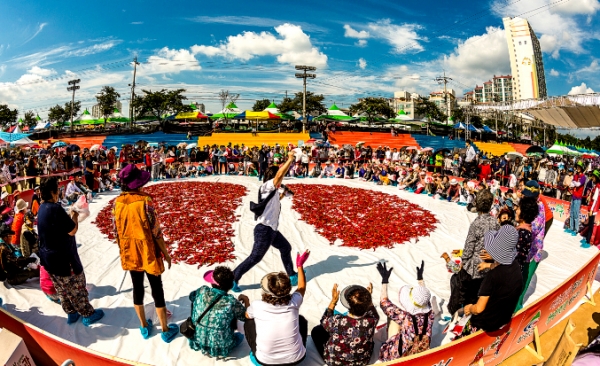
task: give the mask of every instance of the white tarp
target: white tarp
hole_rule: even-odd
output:
[[[416,242],[396,245],[393,249],[379,248],[374,251],[331,245],[309,225],[300,219],[300,215],[292,209],[292,200],[285,198],[282,202],[280,230],[291,243],[293,253],[310,249],[311,255],[305,267],[308,280],[306,296],[300,312],[308,321],[309,331],[317,325],[330,300],[332,286],[336,282],[340,288],[353,284],[367,285],[372,282],[374,303],[378,305],[381,291],[381,279],[375,267],[378,260],[385,259],[394,268],[388,289],[391,301],[398,303],[398,291],[402,285],[417,283],[415,267],[425,260],[424,280],[431,291],[446,304],[450,294],[450,275],[440,254],[463,247],[470,223],[477,216],[458,205],[403,191],[391,186],[378,186],[356,180],[332,179],[289,179],[284,183],[342,185],[379,191],[399,196],[432,211],[438,220],[437,229],[428,237],[422,237]],[[80,256],[85,270],[92,305],[105,311],[105,318],[87,329],[80,321],[74,325],[66,325],[66,316],[60,305],[49,302],[39,288],[39,281],[33,279],[20,286],[0,286],[0,296],[4,301],[6,309],[15,315],[49,332],[94,350],[132,360],[154,365],[249,365],[249,347],[245,341],[225,360],[209,358],[189,348],[187,339],[180,335],[170,345],[161,341],[157,320],[152,338],[143,341],[139,331],[139,322],[133,307],[130,278],[127,274],[122,290],[118,292],[124,273],[121,267],[118,246],[104,238],[93,223],[100,209],[115,197],[115,193],[98,195],[90,206],[91,217],[80,224],[76,237]],[[597,248],[582,249],[577,239],[563,232],[562,223],[555,221],[547,237],[541,263],[533,279],[525,304],[530,303],[552,290],[588,261]],[[205,271],[213,267],[198,269],[195,265],[175,264],[162,275],[167,307],[173,314],[171,321],[179,324],[190,315],[189,293],[206,283],[201,279]],[[249,255],[253,244],[254,217],[249,208],[249,202],[255,200],[260,183],[255,178],[222,176],[198,179],[204,181],[242,184],[249,190],[237,212],[241,217],[233,224],[236,261],[225,263],[232,269]],[[242,278],[240,285],[251,301],[261,297],[259,282],[266,273],[284,270],[277,249],[270,249],[262,261]],[[308,353],[303,365],[323,365],[310,339],[307,343]],[[436,318],[432,347],[440,344],[443,325]],[[146,282],[145,304],[152,303],[150,289]],[[371,362],[376,362],[381,342],[377,341]],[[378,306],[381,324],[386,321]],[[337,310],[347,311],[339,304]]]

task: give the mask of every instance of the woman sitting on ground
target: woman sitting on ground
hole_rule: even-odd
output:
[[[25,257],[16,255],[16,251],[12,245],[8,244],[11,238],[15,233],[10,228],[5,225],[0,225],[0,282],[6,281],[13,286],[21,284],[31,278],[39,277],[39,269],[35,270],[26,267],[27,265],[36,261],[36,257]]]
[[[496,331],[509,322],[516,306],[523,287],[521,269],[519,263],[516,259],[517,253],[516,247],[519,235],[516,229],[510,225],[504,225],[497,231],[490,231],[485,234],[485,251],[481,256],[488,261],[479,265],[479,271],[489,270],[481,285],[476,302],[465,305],[464,310],[465,315],[471,315],[470,321],[465,328],[462,335],[467,335],[481,329],[487,332]]]
[[[306,288],[306,283],[303,265],[310,252],[306,252],[302,256],[298,255],[296,260],[298,272],[298,287],[294,293],[290,293],[292,288],[289,276],[284,272],[266,274],[261,281],[261,287],[263,291],[262,300],[255,300],[247,309],[246,315],[247,319],[244,326],[245,335],[251,350],[250,356],[254,364],[267,365],[296,365],[302,362],[306,355],[306,344],[308,324],[305,318],[299,314],[299,309],[302,304]]]
[[[239,296],[239,301],[227,293],[233,286],[233,273],[227,266],[217,266],[214,271],[208,271],[203,277],[212,287],[205,285],[189,294],[189,298],[192,303],[192,320],[196,326],[194,338],[189,340],[190,348],[212,357],[225,357],[244,340],[243,334],[236,332],[233,325],[237,325],[237,320],[245,321],[246,308],[249,304],[248,298],[244,295]],[[214,304],[199,322],[199,317],[212,303]],[[244,301],[245,306],[239,302]]]
[[[429,350],[434,320],[434,314],[430,304],[431,295],[430,290],[426,288],[423,280],[424,262],[422,262],[421,267],[417,267],[417,279],[419,284],[417,287],[403,286],[399,294],[400,308],[389,300],[387,292],[387,286],[393,268],[387,269],[386,264],[378,263],[377,268],[382,277],[381,308],[388,317],[388,340],[381,345],[379,360],[385,362]]]
[[[339,285],[335,284],[332,291],[332,300],[322,317],[319,325],[312,329],[311,336],[317,350],[327,365],[368,365],[374,348],[373,336],[380,317],[372,302],[372,284],[367,288],[357,285],[347,286],[341,293],[337,289]],[[336,304],[340,298],[342,303],[349,311],[347,315],[334,313]]]

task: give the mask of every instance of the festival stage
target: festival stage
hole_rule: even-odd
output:
[[[309,330],[317,324],[330,300],[332,285],[337,282],[341,288],[353,284],[367,285],[372,281],[375,304],[379,302],[381,283],[375,264],[383,258],[394,268],[389,287],[390,298],[397,304],[398,290],[405,284],[416,284],[415,267],[425,260],[425,281],[446,314],[445,305],[450,294],[449,284],[450,276],[440,255],[462,247],[470,224],[476,216],[461,206],[406,192],[390,186],[379,186],[357,180],[327,179],[285,179],[285,184],[312,184],[335,185],[380,192],[396,196],[431,212],[437,221],[430,235],[387,248],[365,249],[330,244],[328,240],[302,219],[300,213],[292,209],[292,199],[283,199],[280,230],[291,242],[294,252],[310,249],[311,255],[306,266],[308,282],[306,297],[300,311],[308,320]],[[249,348],[245,342],[225,360],[212,359],[190,349],[185,338],[181,335],[170,344],[165,344],[158,334],[158,327],[150,340],[143,340],[139,332],[139,322],[133,308],[130,277],[126,277],[123,287],[119,290],[123,276],[117,246],[103,235],[93,222],[98,214],[117,193],[99,195],[90,206],[93,215],[80,225],[77,240],[90,292],[91,304],[105,311],[106,316],[88,329],[80,322],[70,326],[66,324],[66,317],[60,306],[49,301],[42,293],[36,280],[31,280],[17,289],[0,286],[0,295],[6,303],[3,307],[16,316],[51,333],[92,350],[151,365],[249,365]],[[562,232],[562,222],[556,220],[546,238],[543,259],[532,281],[525,306],[550,292],[590,260],[598,252],[595,247],[584,249],[580,247],[579,240]],[[259,182],[256,178],[223,176],[207,178],[178,180],[171,182],[206,182],[229,183],[245,186],[247,190],[235,212],[232,230],[235,260],[224,263],[232,268],[249,254],[253,243],[254,216],[249,209],[249,201],[256,201]],[[171,321],[180,323],[190,315],[189,293],[204,284],[202,274],[211,267],[179,263],[162,275],[168,309],[173,313]],[[260,298],[259,280],[268,272],[283,270],[278,250],[273,249],[268,252],[263,261],[242,278],[240,285],[251,301]],[[373,225],[364,226],[362,222],[345,220],[351,211],[360,211],[365,202],[358,199],[359,206],[340,207],[339,220],[328,226],[340,226],[360,236],[363,230],[373,230]],[[308,351],[304,365],[323,365],[309,337],[307,345]],[[432,346],[440,345],[444,326],[437,315]],[[333,207],[341,200],[321,190],[321,199]],[[175,187],[164,191],[172,197],[186,197],[186,193]],[[171,206],[172,215],[185,216],[187,211]],[[195,221],[191,223],[193,231],[209,222]],[[376,362],[381,342],[377,340],[372,362]],[[203,210],[203,202],[191,203],[193,210]],[[146,283],[146,304],[153,302]],[[213,189],[206,199],[218,200]],[[403,213],[408,218],[415,215],[413,211]],[[379,202],[372,202],[373,208],[380,208]],[[324,236],[333,235],[324,227]],[[225,245],[219,250],[228,251]],[[421,227],[416,232],[427,231]],[[345,311],[339,304],[338,310]]]

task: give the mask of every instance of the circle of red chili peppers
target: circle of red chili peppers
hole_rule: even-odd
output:
[[[175,263],[180,262],[199,266],[221,263],[236,258],[233,254],[234,246],[231,240],[234,234],[232,225],[237,218],[235,212],[246,194],[247,190],[244,186],[236,184],[199,182],[183,182],[179,183],[163,183],[144,187],[144,192],[152,196],[158,220],[161,225],[165,241],[170,254]],[[114,199],[100,211],[94,223],[98,226],[99,230],[111,240],[115,241],[115,234],[113,230],[113,216],[112,211]]]
[[[428,236],[435,228],[438,221],[431,212],[396,196],[374,191],[335,185],[291,184],[289,186],[294,193],[293,200],[293,208],[300,214],[302,219],[315,227],[317,232],[328,240],[332,244],[338,239],[344,241],[342,245],[364,249],[374,249],[378,247],[392,248],[395,243],[399,244],[421,236]]]

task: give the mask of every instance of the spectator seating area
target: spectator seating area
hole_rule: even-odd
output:
[[[461,149],[465,149],[465,144],[464,140],[451,140],[446,137],[435,136],[421,135],[413,135],[414,139],[417,141],[418,145],[422,148],[430,147],[437,151],[441,149],[448,149],[453,150],[456,148]],[[475,148],[476,152],[477,150],[476,146]]]
[[[105,140],[107,136],[102,135],[100,136],[87,136],[68,138],[61,138],[61,140],[67,143],[77,145],[81,148],[89,148],[94,145],[98,144],[103,145]]]
[[[300,140],[305,142],[310,139],[310,135],[307,133],[276,133],[258,132],[255,137],[250,133],[213,133],[212,136],[200,136],[197,141],[198,146],[213,145],[213,144],[226,146],[230,143],[233,145],[260,146],[267,143],[270,147],[279,144],[286,147],[289,142],[296,146]]]
[[[475,142],[475,144],[479,150],[483,151],[487,153],[490,153],[495,156],[500,156],[505,154],[509,152],[516,152],[515,148],[509,143],[500,143],[502,144],[495,143]]]
[[[531,145],[516,143],[510,143],[511,146],[518,152],[525,156],[526,155],[526,151]]]
[[[372,148],[376,148],[380,146],[388,146],[391,148],[400,148],[404,146],[414,146],[419,147],[419,145],[413,136],[409,134],[399,134],[394,137],[390,133],[374,132],[363,132],[343,131],[339,131],[334,134],[329,134],[329,140],[330,144],[336,144],[341,147],[346,144],[354,146],[359,142],[364,142],[366,146],[371,146]]]
[[[182,142],[189,143],[195,142],[192,140],[188,140],[186,134],[166,134],[161,131],[148,134],[134,134],[112,135],[107,136],[103,145],[109,148],[116,146],[119,152],[123,144],[133,144],[140,140],[146,141],[150,143],[156,143],[165,142],[166,144],[175,146]]]

